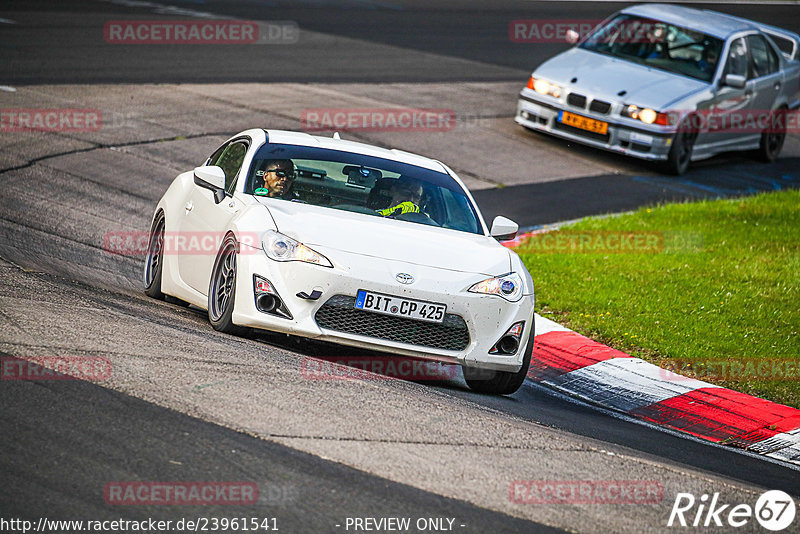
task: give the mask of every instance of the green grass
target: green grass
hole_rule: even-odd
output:
[[[594,239],[603,232],[652,232],[663,237],[663,246],[658,252],[612,253],[596,249],[588,253],[543,252],[542,240],[523,243],[517,250],[534,278],[539,313],[594,339],[664,367],[675,369],[675,361],[688,362],[694,367],[680,366],[682,374],[693,374],[703,380],[800,408],[800,214],[800,191],[789,190],[741,198],[659,206],[613,217],[587,219],[560,229],[562,237],[576,234]],[[760,371],[723,372],[718,365],[731,361],[743,364],[765,362]]]

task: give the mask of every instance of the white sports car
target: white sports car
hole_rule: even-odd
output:
[[[236,335],[251,327],[396,354],[462,365],[466,382],[476,391],[498,394],[514,393],[526,378],[533,346],[534,294],[532,278],[517,255],[497,241],[514,237],[519,226],[504,217],[496,217],[490,231],[462,181],[443,163],[417,155],[344,140],[288,131],[251,129],[230,138],[199,167],[176,178],[157,205],[153,218],[144,276],[145,293],[154,298],[168,297],[206,309],[213,328]]]

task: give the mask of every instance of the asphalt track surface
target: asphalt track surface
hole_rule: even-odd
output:
[[[667,178],[650,166],[526,132],[511,122],[515,93],[533,66],[565,45],[515,46],[507,38],[508,21],[521,18],[600,19],[621,5],[605,3],[407,2],[172,2],[187,13],[159,12],[152,5],[94,2],[5,2],[0,8],[1,47],[0,85],[17,86],[17,93],[0,93],[0,107],[100,107],[116,120],[89,134],[3,133],[0,139],[0,250],[2,279],[0,352],[6,355],[104,355],[113,360],[114,374],[109,383],[51,382],[2,382],[2,405],[0,517],[77,519],[275,516],[284,531],[337,532],[344,517],[456,517],[464,532],[548,531],[553,526],[580,532],[662,532],[676,491],[721,492],[732,502],[749,502],[763,487],[800,494],[797,470],[615,417],[529,383],[508,399],[472,394],[460,379],[439,383],[414,383],[392,380],[322,384],[302,380],[297,366],[304,357],[342,354],[341,349],[272,336],[236,339],[214,333],[199,311],[146,300],[138,290],[141,257],[108,254],[102,248],[106,231],[147,229],[152,208],[174,175],[196,165],[226,136],[255,124],[295,129],[300,110],[310,107],[400,105],[453,108],[464,124],[447,134],[352,133],[351,137],[442,158],[466,179],[487,217],[503,212],[527,227],[672,200],[711,198],[796,186],[800,183],[800,141],[790,136],[783,156],[773,165],[757,164],[741,154],[719,157],[698,165],[682,179]],[[185,18],[198,11],[255,20],[295,21],[304,32],[296,45],[117,47],[102,42],[102,24],[115,19]],[[102,486],[113,480],[242,480],[258,481],[263,497],[255,507],[111,507],[102,501]],[[663,503],[649,506],[520,505],[508,502],[508,483],[518,479],[608,480],[613,478],[659,480],[666,488]],[[797,6],[721,6],[721,9],[798,30]]]

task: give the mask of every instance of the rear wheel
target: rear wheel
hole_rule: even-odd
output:
[[[764,162],[772,162],[776,160],[780,153],[783,147],[786,135],[785,128],[777,128],[775,125],[767,128],[761,135],[760,145],[756,152],[757,158]],[[784,124],[784,121],[770,121],[771,124]],[[785,113],[787,109],[781,108],[777,113]],[[783,120],[787,119],[784,115]],[[777,129],[779,131],[773,131]]]
[[[524,381],[527,375],[530,365],[534,343],[534,333],[532,329],[523,357],[522,366],[518,372],[510,372],[462,367],[465,380],[470,388],[474,391],[487,394],[504,395],[511,394],[517,391]]]
[[[165,296],[161,291],[161,286],[163,263],[163,256],[165,225],[164,214],[160,211],[153,224],[150,236],[147,255],[145,260],[144,281],[144,286],[145,294],[152,298],[163,300]]]
[[[234,325],[232,318],[234,306],[237,272],[238,243],[233,235],[229,234],[222,243],[213,267],[208,294],[208,312],[209,320],[215,330],[234,335],[243,335],[248,329]]]

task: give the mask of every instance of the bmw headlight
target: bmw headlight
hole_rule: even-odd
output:
[[[530,77],[528,82],[527,87],[534,90],[539,93],[545,95],[549,95],[555,98],[560,98],[562,91],[561,87],[546,80],[539,78]]]
[[[477,283],[469,288],[469,292],[493,295],[497,295],[509,301],[514,302],[518,301],[522,297],[523,289],[523,282],[521,277],[516,273],[512,273],[507,274],[487,279]]]
[[[639,120],[647,124],[669,125],[670,121],[669,114],[657,112],[656,111],[648,108],[641,108],[635,105],[627,105],[623,107],[621,114],[624,116]]]
[[[272,260],[284,262],[293,261],[299,261],[332,268],[333,266],[329,259],[303,244],[291,238],[276,231],[271,230],[266,232],[262,238],[262,247],[267,256]]]

